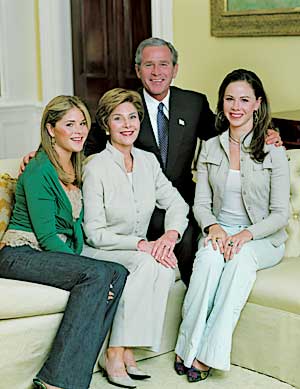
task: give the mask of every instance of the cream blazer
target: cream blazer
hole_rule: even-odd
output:
[[[85,165],[83,174],[84,230],[88,244],[96,248],[100,248],[104,250],[137,250],[137,244],[141,239],[145,239],[149,223],[155,206],[166,210],[165,221],[165,230],[177,230],[181,237],[188,223],[187,215],[189,208],[181,196],[164,175],[154,154],[136,148],[132,150],[133,161],[132,184],[125,169],[123,154],[107,142],[106,150],[94,155]]]
[[[276,248],[288,238],[284,227],[288,224],[290,183],[288,161],[284,147],[276,147],[272,145],[266,145],[264,150],[268,153],[262,163],[258,163],[251,159],[249,154],[241,146],[240,159],[240,170],[242,190],[242,198],[249,218],[253,224],[247,228],[252,234],[254,240],[268,237]],[[193,209],[195,217],[202,229],[203,235],[205,236],[205,228],[212,224],[216,223],[221,209],[226,182],[230,166],[229,155],[229,135],[227,131],[220,135],[202,143],[202,149],[199,157],[197,169],[197,181],[194,205]],[[250,144],[251,136],[248,136],[245,141],[246,146]]]

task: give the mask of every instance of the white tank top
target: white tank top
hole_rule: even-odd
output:
[[[224,224],[229,225],[250,225],[251,223],[246,211],[244,204],[242,200],[241,189],[241,185],[240,170],[236,170],[230,169],[228,174],[224,195],[222,207],[220,213],[218,217],[218,221]]]

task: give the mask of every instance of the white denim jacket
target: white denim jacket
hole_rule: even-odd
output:
[[[247,228],[252,234],[254,239],[260,239],[268,237],[273,245],[277,247],[287,239],[287,234],[284,228],[288,224],[289,210],[290,178],[288,161],[284,148],[271,145],[265,145],[266,156],[263,163],[259,163],[250,158],[250,154],[244,151],[241,142],[240,161],[240,171],[242,190],[242,198],[249,218],[253,224]],[[196,219],[202,229],[203,235],[206,236],[205,228],[212,224],[216,223],[221,209],[224,195],[225,186],[230,166],[229,155],[229,135],[228,130],[220,135],[202,143],[202,147],[197,166],[197,183],[193,210]],[[250,144],[251,134],[245,140],[245,146]]]

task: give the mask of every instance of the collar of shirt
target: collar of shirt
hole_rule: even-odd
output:
[[[150,120],[152,128],[157,144],[158,146],[159,142],[158,137],[157,123],[157,119],[158,105],[162,102],[164,105],[164,113],[169,120],[169,109],[170,89],[168,92],[167,96],[161,101],[159,101],[154,98],[144,89],[143,88],[143,93]]]

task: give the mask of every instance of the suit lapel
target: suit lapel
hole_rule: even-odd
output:
[[[177,97],[176,91],[171,86],[170,90],[169,113],[169,145],[168,149],[167,170],[166,168],[167,173],[172,171],[172,170],[176,169],[176,163],[177,157],[180,152],[180,147],[184,133],[185,128],[184,123],[184,118],[180,116],[180,102]]]

